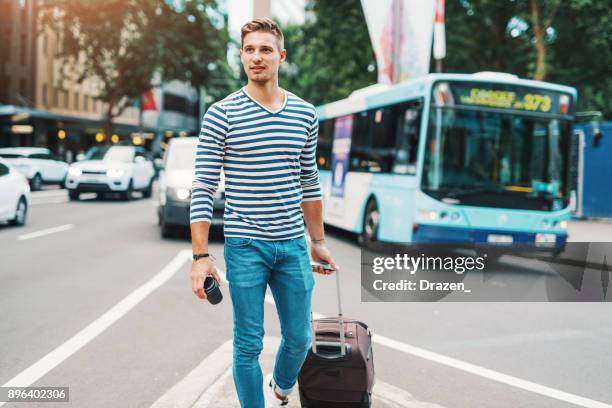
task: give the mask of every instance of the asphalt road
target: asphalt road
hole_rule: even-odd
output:
[[[70,386],[70,403],[27,404],[44,407],[148,407],[232,336],[231,309],[227,288],[223,288],[226,300],[214,308],[191,294],[188,255],[190,248],[188,237],[162,240],[156,223],[154,200],[136,199],[130,202],[88,199],[76,203],[47,192],[37,195],[25,228],[0,226],[0,337],[0,384],[5,384],[27,369],[34,386]],[[366,321],[381,339],[374,347],[377,378],[410,392],[415,398],[449,407],[554,407],[577,406],[568,401],[582,401],[584,406],[595,406],[596,401],[612,405],[612,320],[608,303],[362,303],[360,281],[360,249],[349,234],[330,230],[327,240],[337,262],[342,267],[344,315]],[[334,278],[317,276],[313,310],[329,316],[336,312]],[[266,334],[280,336],[273,306],[266,304]],[[574,240],[588,239],[592,226],[573,224]],[[218,232],[210,247],[223,270],[222,245]],[[611,224],[596,224],[603,237],[612,232]],[[55,227],[48,235],[26,235]],[[140,300],[115,308],[123,299]],[[152,279],[158,286],[145,286]],[[159,280],[160,273],[169,279]]]

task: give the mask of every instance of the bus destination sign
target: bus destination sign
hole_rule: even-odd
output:
[[[541,89],[511,86],[505,86],[497,84],[475,83],[452,83],[451,87],[455,102],[458,105],[477,106],[533,112],[549,114],[555,114],[568,115],[570,111],[570,95]]]

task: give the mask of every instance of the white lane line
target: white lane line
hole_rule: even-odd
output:
[[[425,359],[485,378],[551,398],[584,407],[593,408],[612,408],[612,405],[549,387],[483,367],[453,358],[402,342],[374,333],[372,340],[374,343]],[[274,304],[273,296],[267,294],[265,298],[266,303]],[[328,317],[313,311],[313,318],[318,319]],[[219,270],[224,282],[226,282],[225,273]]]
[[[2,387],[26,387],[31,385],[84,346],[126,314],[150,294],[170,279],[183,265],[191,256],[191,250],[181,250],[161,271],[148,281],[136,289],[105,313],[71,338],[32,365],[4,384]],[[5,402],[0,402],[1,407]]]
[[[209,354],[203,362],[149,408],[202,408],[217,407],[221,408],[236,407],[238,402],[232,381],[232,340],[229,340],[218,349]],[[389,408],[444,408],[434,403],[417,401],[409,392],[377,379],[373,391],[374,396],[372,406],[376,407],[381,406]],[[261,367],[268,373],[272,368],[275,357],[275,352],[279,347],[281,338],[273,336],[265,336],[263,340],[263,351],[260,357]],[[295,408],[300,407],[295,389],[287,408]],[[197,396],[197,401],[193,404],[194,396]],[[210,378],[216,378],[212,383]]]
[[[594,408],[612,408],[612,405],[542,385],[516,377],[446,356],[404,343],[392,339],[375,333],[373,337],[373,342],[390,348],[428,360],[495,381],[561,401],[585,407]]]
[[[18,236],[17,240],[20,241],[26,240],[43,236],[72,229],[74,226],[72,223],[46,229]]]

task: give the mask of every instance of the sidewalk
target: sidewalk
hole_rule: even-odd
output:
[[[209,356],[189,374],[153,404],[151,408],[240,408],[237,398],[232,377],[232,345],[230,340],[224,344]],[[408,392],[376,379],[374,389],[373,408],[443,408],[436,404],[417,401]],[[272,370],[274,362],[274,355],[278,347],[280,339],[276,337],[265,337],[264,342],[264,350],[261,355],[260,361],[264,375]],[[300,408],[299,397],[296,387],[290,398],[289,408]]]

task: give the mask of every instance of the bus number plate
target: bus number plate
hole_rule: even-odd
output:
[[[511,235],[491,234],[490,233],[487,237],[487,242],[492,243],[505,244],[509,244],[513,243],[513,236]]]

